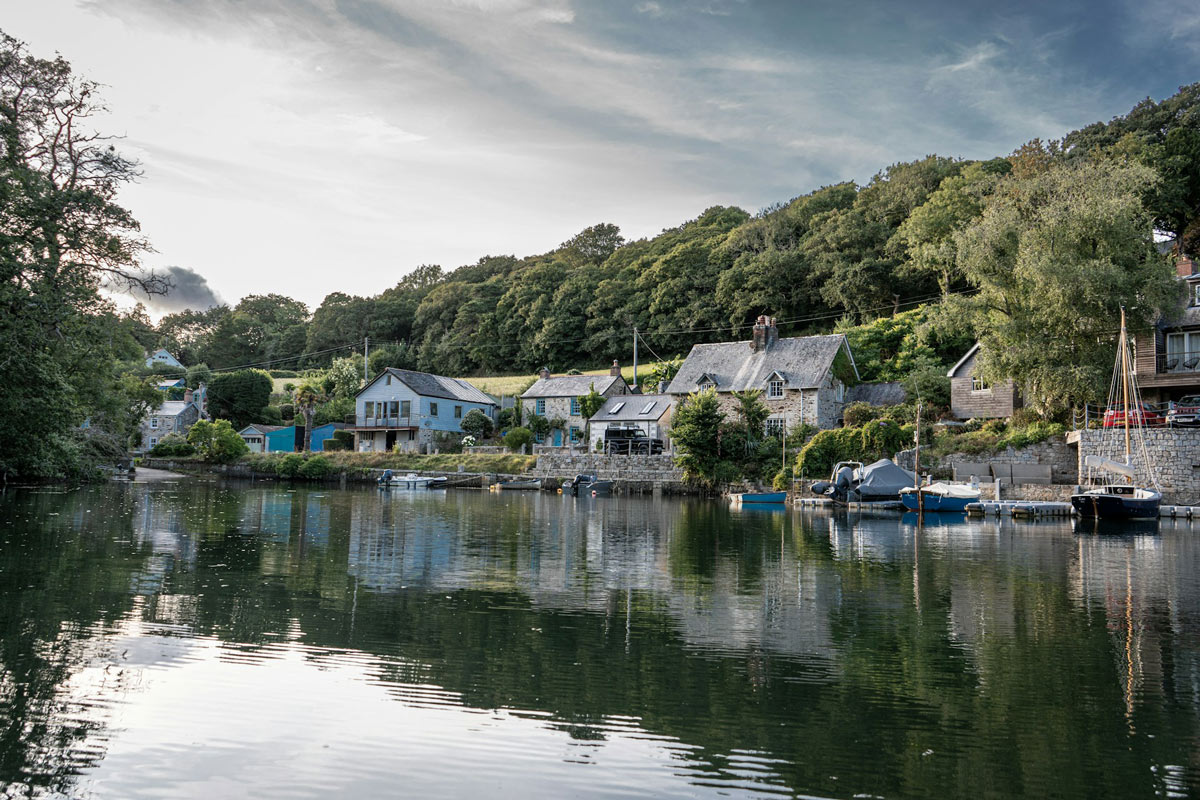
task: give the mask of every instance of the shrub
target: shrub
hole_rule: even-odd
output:
[[[285,455],[274,464],[275,473],[281,477],[288,478],[293,478],[298,476],[302,467],[304,466],[304,457],[297,453],[290,453]]]
[[[533,442],[533,433],[528,428],[518,427],[508,431],[503,440],[504,444],[513,452],[521,452],[522,448],[527,446],[531,446]]]
[[[1006,421],[1002,419],[990,419],[982,424],[981,430],[990,433],[999,435],[1005,432],[1007,425]]]
[[[206,461],[217,463],[231,463],[250,451],[248,446],[233,428],[229,420],[221,419],[213,423],[203,419],[195,423],[188,432],[187,440]]]
[[[191,445],[184,436],[176,433],[170,433],[149,450],[148,455],[156,457],[184,457],[196,454],[196,448]]]
[[[272,378],[293,378],[300,377],[296,371],[288,370],[271,370],[269,373]]]
[[[334,467],[328,459],[321,455],[317,455],[304,460],[298,469],[298,473],[300,477],[311,480],[317,480],[325,478],[334,471]]]
[[[354,433],[348,430],[338,429],[332,433],[330,440],[335,440],[344,446],[339,449],[349,450],[353,450],[354,440]]]
[[[1044,418],[1030,408],[1019,408],[1014,411],[1009,419],[1009,426],[1013,428],[1021,428],[1032,425],[1039,422],[1043,422]]]
[[[460,427],[465,434],[473,436],[477,441],[488,438],[492,435],[493,427],[491,419],[485,414],[477,409],[472,409],[465,416],[461,422]]]
[[[322,447],[323,451],[328,452],[348,451],[352,448],[344,442],[330,437],[324,441]]]
[[[846,406],[843,413],[844,425],[847,427],[857,427],[881,417],[881,410],[868,403],[859,401],[852,403]]]
[[[1017,430],[1013,430],[1007,435],[1001,438],[997,443],[998,448],[1010,447],[1017,449],[1041,442],[1051,437],[1065,432],[1065,426],[1060,423],[1038,421]]]
[[[790,489],[792,477],[790,470],[782,469],[777,472],[772,481],[772,488],[778,491],[785,491]]]
[[[295,418],[295,405],[291,403],[284,403],[279,406],[279,411],[282,419],[289,422],[293,421]]]
[[[283,419],[280,408],[277,406],[268,405],[261,412],[257,421],[266,425],[283,425]]]
[[[352,397],[339,397],[318,407],[315,411],[313,419],[314,427],[333,422],[344,422],[347,417],[355,414],[355,403]]]

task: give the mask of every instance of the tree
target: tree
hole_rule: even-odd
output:
[[[485,414],[477,409],[473,409],[466,414],[461,423],[461,427],[464,433],[474,437],[477,442],[488,438],[492,435],[493,429],[493,425],[491,419]]]
[[[311,448],[311,435],[313,427],[313,419],[316,406],[327,399],[322,389],[309,380],[296,389],[294,396],[296,407],[302,413],[305,423],[305,430],[302,448],[304,452],[309,452]]]
[[[248,446],[228,420],[221,419],[214,422],[199,420],[188,431],[187,442],[194,447],[204,460],[215,463],[231,463],[250,451]]]
[[[969,316],[983,344],[979,362],[983,379],[996,382],[1010,378],[1022,387],[1026,402],[1042,412],[1064,407],[1073,402],[1100,400],[1109,382],[1120,306],[1126,305],[1132,330],[1148,330],[1158,315],[1177,306],[1180,290],[1172,268],[1154,247],[1152,217],[1141,200],[1157,178],[1144,166],[1086,162],[1075,165],[1053,164],[1024,178],[1012,176],[998,187],[980,219],[956,235],[959,266],[978,293],[955,304]]]
[[[86,472],[87,442],[96,439],[100,419],[120,419],[112,404],[124,402],[116,360],[130,357],[125,344],[141,349],[98,291],[101,285],[159,295],[168,289],[167,281],[139,269],[139,258],[149,247],[132,215],[115,202],[121,186],[139,175],[136,163],[118,153],[110,138],[90,129],[90,120],[103,110],[97,84],[76,77],[62,56],[49,61],[33,57],[22,43],[0,31],[0,386],[0,473],[44,478]],[[83,429],[81,424],[95,416],[97,424]]]
[[[273,387],[273,381],[268,374],[260,370],[241,370],[233,372],[215,374],[208,388],[208,401],[210,413],[215,417],[228,419],[239,429],[258,420],[261,416],[263,410],[269,403]]]
[[[528,428],[518,427],[509,430],[504,437],[504,444],[513,452],[522,452],[527,446],[531,445],[534,439],[533,433]]]
[[[591,450],[590,425],[591,419],[603,407],[607,398],[596,391],[594,383],[590,383],[588,394],[578,397],[580,414],[585,419],[585,440],[587,449]]]
[[[361,353],[353,356],[335,359],[327,373],[327,382],[330,396],[342,398],[352,397],[356,394],[362,385],[363,361]]]
[[[753,448],[764,431],[765,423],[771,412],[762,399],[762,389],[749,389],[742,391],[736,391],[732,394],[738,402],[738,412],[742,420],[745,433],[747,453]]]
[[[206,384],[211,382],[212,378],[212,374],[210,369],[206,363],[199,363],[187,368],[185,381],[188,388],[197,389],[201,383]]]
[[[720,436],[720,430],[725,418],[720,408],[715,390],[709,389],[693,393],[683,400],[673,414],[671,433],[677,449],[676,464],[683,469],[687,480],[713,485],[724,475]]]

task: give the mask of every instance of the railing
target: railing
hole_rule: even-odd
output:
[[[1072,408],[1072,430],[1104,427],[1104,419],[1109,407],[1098,405],[1085,404],[1082,408]],[[1173,400],[1158,404],[1143,402],[1145,427],[1173,427],[1173,418],[1169,413],[1177,404]],[[1123,406],[1119,405],[1112,406],[1115,426],[1123,425]],[[1139,415],[1135,406],[1130,416],[1132,422],[1136,421]]]
[[[1186,351],[1179,353],[1156,354],[1155,372],[1161,374],[1188,374],[1200,372],[1200,351]]]
[[[346,419],[346,425],[363,428],[402,428],[417,426],[412,417],[403,416],[380,417],[361,415],[348,415]]]

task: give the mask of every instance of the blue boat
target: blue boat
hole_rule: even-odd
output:
[[[927,512],[965,512],[968,504],[979,501],[981,491],[965,486],[942,483],[935,483],[921,488],[922,509]],[[919,508],[916,487],[908,487],[900,492],[900,499],[906,509],[915,511]]]
[[[735,494],[731,496],[734,502],[746,504],[783,504],[786,500],[786,492],[773,492],[771,493],[749,493]]]

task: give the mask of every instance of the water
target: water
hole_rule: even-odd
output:
[[[0,494],[0,797],[193,798],[280,797],[1109,797],[1194,796],[1200,786],[1200,534],[1184,523],[1106,536],[1076,534],[1062,522],[973,521],[916,528],[896,518],[730,509],[718,503],[468,492],[388,493],[188,481]]]

